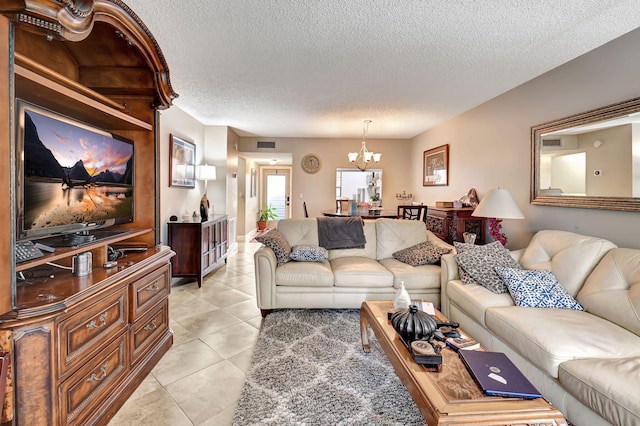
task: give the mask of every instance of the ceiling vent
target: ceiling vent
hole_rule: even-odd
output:
[[[574,150],[578,149],[578,139],[577,135],[570,135],[554,136],[550,135],[549,137],[542,140],[541,147],[542,149],[550,151],[567,150]]]
[[[545,147],[561,147],[562,145],[562,140],[560,139],[546,139],[542,141],[542,146]]]
[[[276,142],[274,141],[257,141],[257,143],[256,147],[259,149],[275,149],[276,147]]]

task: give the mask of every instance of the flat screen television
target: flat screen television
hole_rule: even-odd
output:
[[[69,243],[56,244],[73,246],[80,242],[93,240],[91,230],[134,221],[134,142],[108,132],[27,102],[19,100],[17,104],[17,177],[16,181],[17,240],[33,239],[48,236],[64,236]],[[73,236],[85,236],[74,241]]]

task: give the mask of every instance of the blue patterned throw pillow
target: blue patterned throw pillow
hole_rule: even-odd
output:
[[[290,258],[295,261],[322,262],[328,261],[328,254],[327,250],[323,247],[318,246],[302,245],[297,245],[292,247]]]
[[[517,306],[563,309],[584,310],[582,306],[563,288],[551,271],[543,270],[527,270],[508,268],[496,268],[496,272],[501,276]]]

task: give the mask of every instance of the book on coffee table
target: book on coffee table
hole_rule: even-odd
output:
[[[461,335],[460,337],[456,338],[451,337],[446,339],[445,341],[447,345],[456,351],[463,350],[475,350],[480,348],[480,344],[474,339],[469,336]]]

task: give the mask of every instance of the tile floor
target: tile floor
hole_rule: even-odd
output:
[[[170,325],[174,333],[174,343],[145,380],[110,422],[109,426],[138,426],[143,425],[166,426],[220,426],[231,425],[235,409],[250,363],[251,357],[261,323],[260,312],[256,305],[253,259],[253,254],[261,244],[257,243],[239,243],[239,251],[229,257],[226,265],[208,275],[199,289],[195,281],[173,286],[169,301]]]

